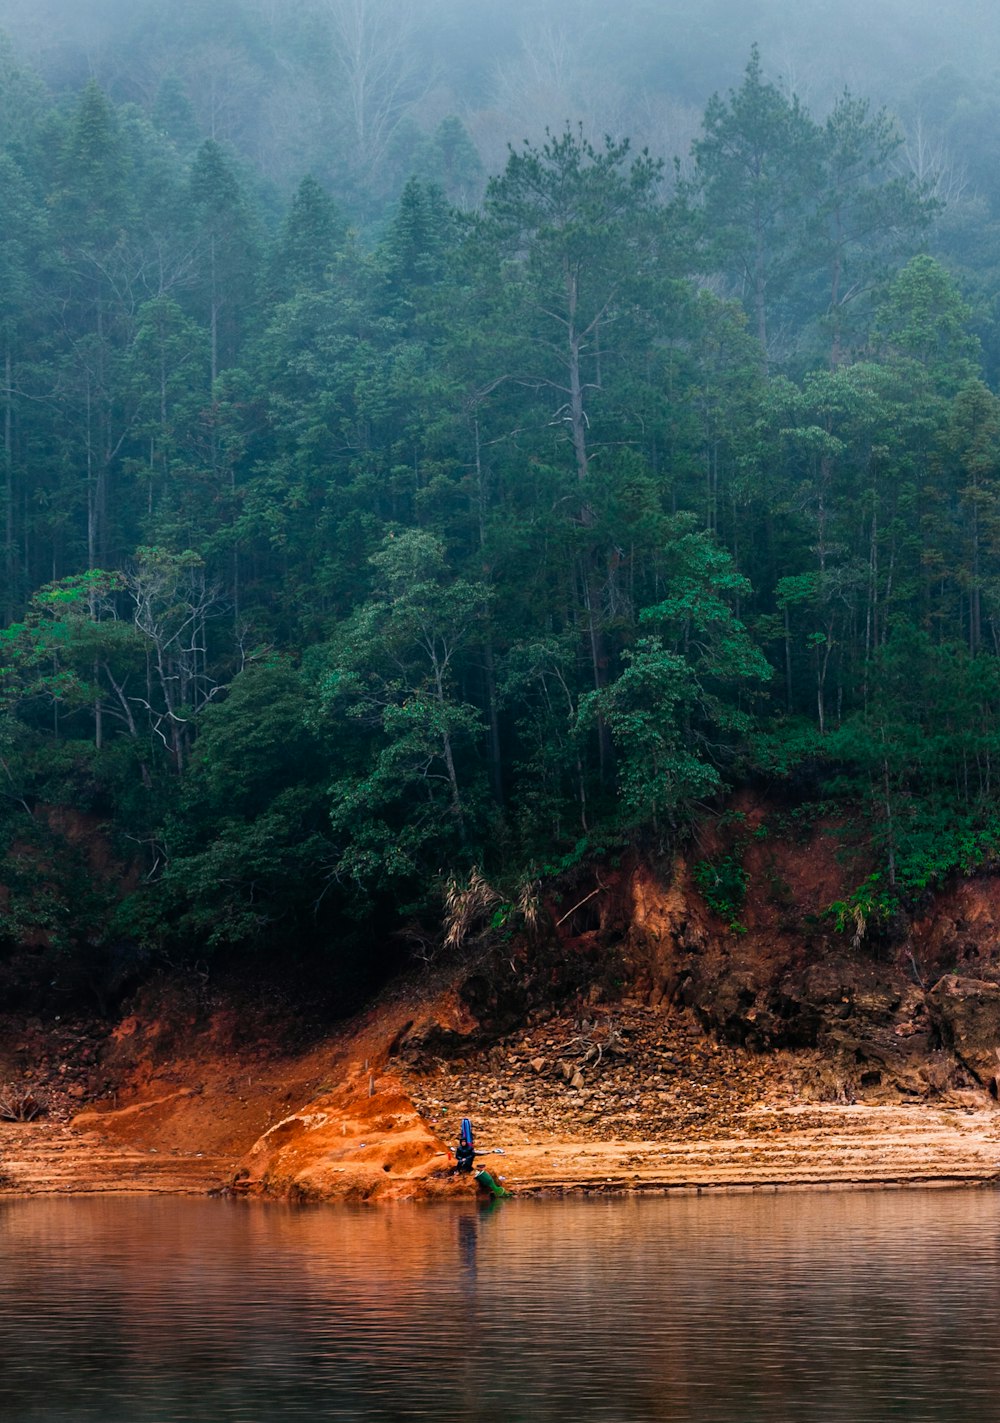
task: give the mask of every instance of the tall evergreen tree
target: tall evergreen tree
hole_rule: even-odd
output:
[[[812,195],[816,192],[820,155],[819,129],[795,97],[790,99],[764,78],[759,50],[754,46],[740,89],[731,92],[727,100],[714,95],[704,113],[702,134],[692,146],[696,174],[688,194],[697,203],[707,264],[726,273],[733,291],[745,300],[763,356],[788,347],[786,302],[795,279],[797,263],[807,231]]]

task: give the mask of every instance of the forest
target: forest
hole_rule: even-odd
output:
[[[406,952],[433,953],[445,904],[480,882],[496,927],[517,926],[541,883],[636,845],[666,855],[739,786],[766,786],[804,820],[833,816],[858,854],[854,892],[829,910],[837,927],[884,926],[951,875],[970,872],[1000,851],[1000,306],[997,302],[1000,86],[942,68],[898,114],[851,88],[806,101],[748,36],[731,85],[674,99],[669,142],[575,109],[496,154],[485,141],[490,111],[402,101],[414,77],[381,35],[382,88],[340,86],[341,109],[263,131],[252,71],[216,61],[212,81],[112,64],[32,66],[12,41],[0,52],[0,488],[0,946],[43,943],[86,970],[225,955],[324,956],[333,975],[380,974]],[[742,868],[733,858],[700,867],[707,898],[738,927]],[[100,830],[121,873],[94,874],[92,849],[68,821]]]

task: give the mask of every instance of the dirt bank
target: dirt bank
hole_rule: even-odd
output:
[[[397,1056],[355,1057],[351,1049],[372,1046],[369,1021],[355,1024],[301,1058],[263,1064],[247,1055],[222,1067],[203,1052],[172,1062],[172,1090],[155,1081],[143,1083],[134,1102],[83,1111],[69,1121],[0,1126],[2,1189],[33,1193],[95,1191],[190,1192],[224,1189],[294,1200],[420,1199],[475,1190],[450,1174],[447,1150],[464,1115],[474,1119],[483,1163],[515,1192],[720,1189],[989,1182],[1000,1172],[1000,1113],[986,1092],[966,1089],[924,1100],[820,1101],[814,1097],[827,1069],[819,1054],[807,1050],[764,1055],[714,1041],[688,1012],[625,1002],[580,1016],[561,1015],[464,1057],[409,1063]],[[287,1100],[291,1080],[301,1084],[298,1100]]]
[[[32,1123],[0,1123],[0,1190],[233,1191],[298,1200],[423,1198],[476,1189],[451,1175],[448,1151],[464,1115],[473,1118],[486,1165],[513,1190],[690,1190],[994,1181],[1000,1169],[1000,877],[982,876],[938,897],[905,931],[878,938],[837,934],[824,911],[845,878],[833,839],[813,830],[805,839],[767,837],[746,815],[738,823],[749,886],[737,928],[715,913],[694,882],[695,857],[733,855],[724,835],[665,868],[639,862],[605,868],[568,888],[579,908],[551,910],[560,932],[535,942],[472,943],[458,960],[399,983],[356,1019],[331,1032],[299,1031],[293,1014],[183,981],[151,986],[112,1032],[95,1022],[0,1022],[0,1078],[35,1093],[49,1111]]]

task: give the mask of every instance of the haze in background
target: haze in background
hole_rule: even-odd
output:
[[[507,145],[580,120],[595,135],[627,136],[658,154],[684,159],[708,96],[738,84],[752,44],[759,42],[764,70],[820,116],[845,87],[892,108],[906,125],[908,158],[920,177],[941,176],[952,189],[991,183],[999,101],[1000,12],[986,0],[955,0],[945,9],[930,0],[815,0],[806,4],[779,0],[632,0],[509,0],[499,7],[480,0],[213,0],[87,0],[0,0],[0,22],[17,56],[57,92],[75,92],[92,77],[117,101],[131,101],[154,116],[166,93],[186,101],[199,134],[228,142],[283,193],[310,170],[365,217],[395,197],[413,170],[443,179],[453,201],[475,201],[485,175],[503,166]],[[475,151],[449,151],[435,166],[425,149],[445,121],[458,117]]]

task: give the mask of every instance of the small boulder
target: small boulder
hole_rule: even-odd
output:
[[[928,991],[927,1000],[929,1015],[945,1046],[951,1048],[962,1064],[986,1087],[998,1071],[1000,1042],[1000,984],[982,980],[945,975]]]

